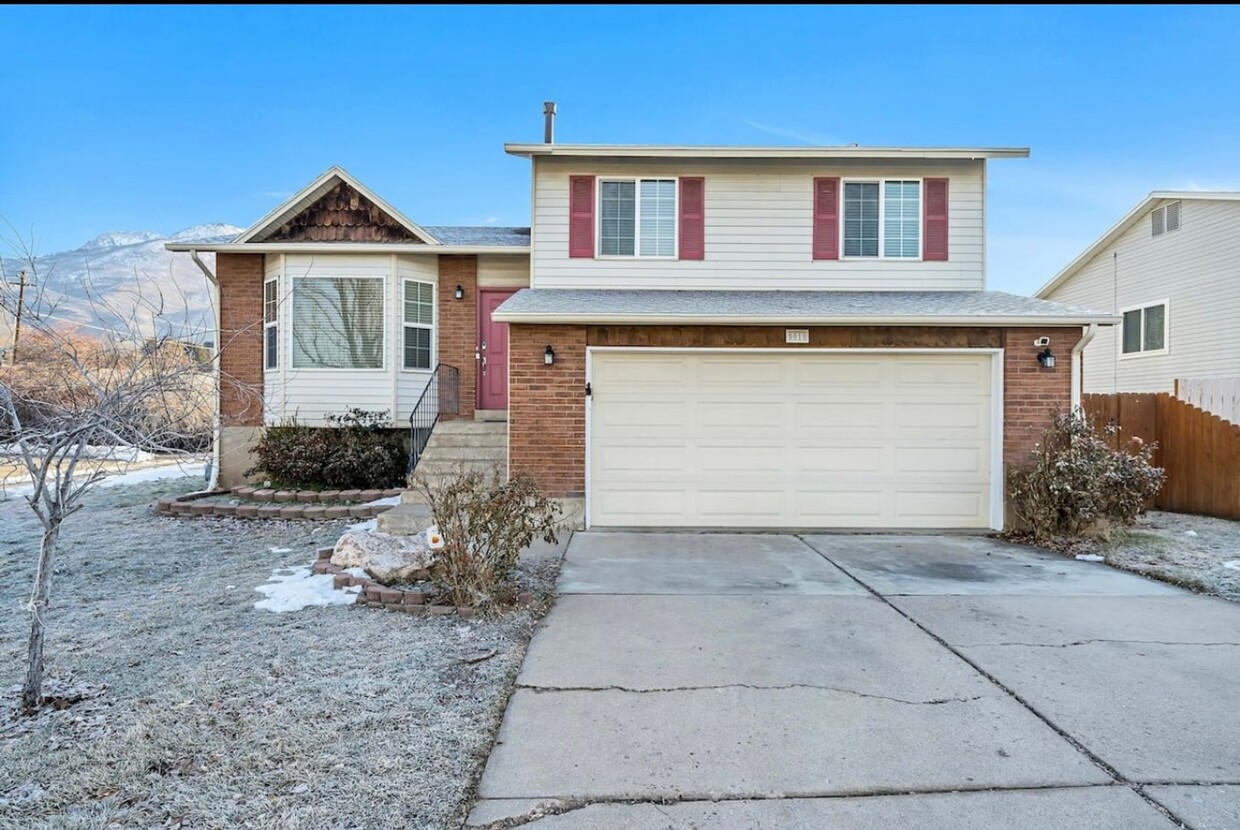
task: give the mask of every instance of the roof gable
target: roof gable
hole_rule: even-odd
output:
[[[1073,277],[1109,246],[1115,242],[1162,201],[1186,201],[1195,200],[1218,201],[1240,201],[1240,192],[1220,191],[1153,191],[1109,229],[1098,239],[1037,291],[1033,296],[1039,298],[1045,298]]]
[[[415,243],[440,244],[435,237],[400,213],[340,167],[332,167],[235,239],[236,243],[293,241],[308,242],[370,243]]]

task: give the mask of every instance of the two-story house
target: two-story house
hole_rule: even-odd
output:
[[[1073,404],[1073,368],[1087,328],[1115,323],[1113,315],[985,290],[985,166],[988,159],[1026,156],[1026,149],[796,148],[580,146],[550,143],[506,147],[532,163],[532,223],[529,229],[419,227],[336,167],[228,244],[195,248],[217,252],[222,377],[220,456],[222,484],[238,481],[261,426],[293,414],[312,422],[351,405],[388,410],[400,426],[439,364],[459,369],[458,418],[506,419],[508,470],[530,472],[552,496],[584,499],[585,522],[592,527],[1002,528],[1005,464],[1023,461],[1056,410]]]
[[[1121,326],[1100,333],[1085,350],[1083,389],[1088,392],[1172,392],[1177,380],[1212,382],[1240,380],[1240,334],[1232,335],[1230,324],[1240,310],[1240,192],[1158,191],[1149,194],[1037,292],[1036,297],[1110,310],[1122,318]],[[1234,411],[1218,413],[1235,418]]]

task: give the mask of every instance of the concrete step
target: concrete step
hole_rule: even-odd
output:
[[[427,455],[419,463],[415,473],[427,477],[439,477],[455,475],[462,471],[471,470],[476,470],[484,472],[497,468],[503,475],[506,471],[504,462],[500,461],[454,459],[450,460],[443,460]]]
[[[507,428],[507,422],[496,422],[459,419],[441,420],[435,425],[435,434],[460,433],[484,434],[491,433],[497,433],[506,434]]]
[[[505,460],[507,453],[507,446],[505,444],[496,446],[469,445],[465,446],[428,446],[423,458],[429,460],[501,461]]]
[[[479,409],[475,411],[475,420],[489,422],[506,422],[508,419],[508,410],[485,410]]]
[[[412,503],[404,502],[402,497],[402,503],[380,514],[376,519],[377,528],[380,532],[398,535],[412,535],[422,532],[433,523],[429,509],[424,503]]]
[[[468,448],[475,447],[484,448],[507,447],[507,433],[499,434],[443,433],[437,428],[432,434],[427,444],[427,449],[442,448]]]

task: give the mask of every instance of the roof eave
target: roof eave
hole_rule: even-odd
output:
[[[1024,158],[1030,155],[1030,148],[908,148],[886,147],[763,147],[689,146],[545,144],[507,143],[504,148],[508,154],[527,158],[556,156],[567,157],[625,158],[754,159],[762,158],[781,159],[834,159],[857,158],[967,159]]]
[[[654,325],[750,325],[773,326],[789,325],[852,326],[892,326],[1013,327],[1115,325],[1123,318],[1113,315],[1065,316],[1031,316],[907,315],[903,316],[873,315],[687,315],[668,314],[563,312],[558,313],[506,311],[501,308],[492,313],[492,319],[500,322],[524,324]]]
[[[301,243],[297,242],[253,243],[228,242],[224,243],[165,243],[165,249],[171,252],[236,253],[264,254],[269,253],[339,253],[350,254],[369,253],[432,255],[470,254],[496,254],[529,255],[530,246],[490,246],[401,243]]]

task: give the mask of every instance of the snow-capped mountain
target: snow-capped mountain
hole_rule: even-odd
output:
[[[3,281],[16,281],[19,271],[25,268],[34,287],[27,289],[26,306],[29,313],[50,313],[55,319],[90,327],[99,326],[110,328],[128,324],[128,317],[136,312],[143,330],[172,330],[194,339],[211,339],[210,290],[206,279],[187,253],[170,253],[163,248],[166,242],[224,242],[233,238],[243,230],[229,224],[214,223],[193,226],[169,235],[148,231],[112,231],[99,235],[74,250],[35,256],[32,261],[6,257],[3,261]],[[0,331],[11,325],[7,314],[0,314]],[[208,267],[213,267],[213,254],[201,254]],[[13,285],[0,287],[11,294]]]

